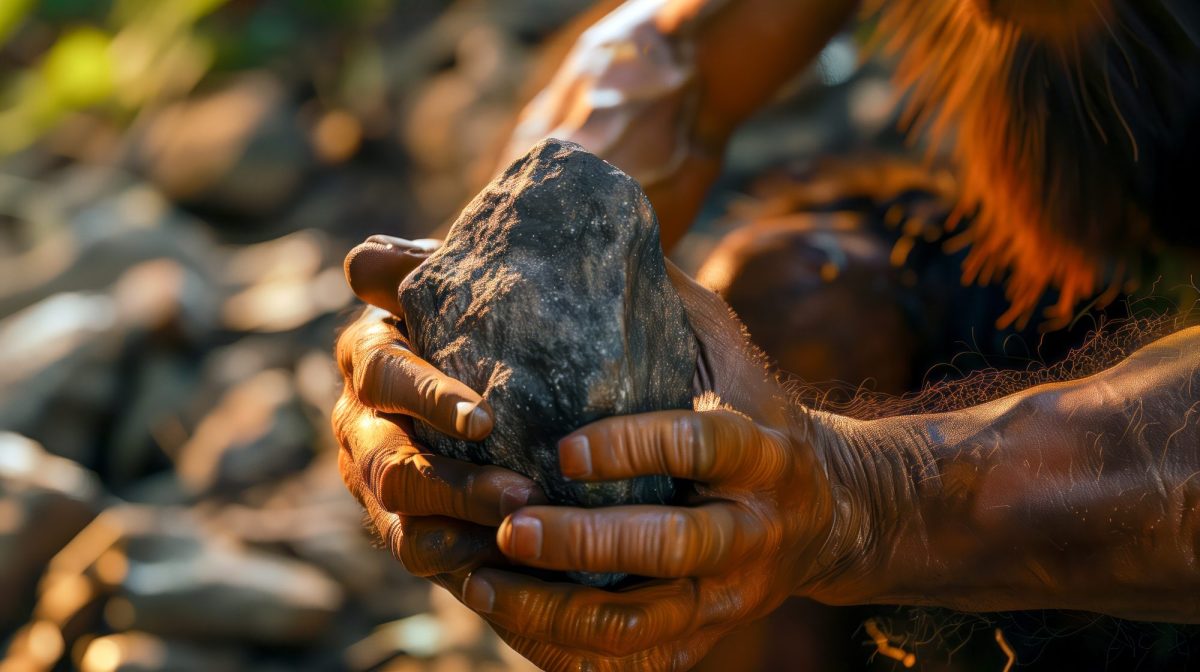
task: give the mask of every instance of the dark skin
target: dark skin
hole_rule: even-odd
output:
[[[560,443],[561,468],[570,478],[601,481],[659,472],[698,482],[690,507],[551,508],[532,480],[500,468],[467,464],[432,455],[413,440],[409,417],[419,417],[445,433],[478,441],[492,429],[491,411],[477,393],[433,368],[407,349],[394,289],[427,254],[430,246],[375,236],[346,259],[349,283],[372,308],[341,335],[337,353],[347,385],[334,417],[344,478],[396,556],[415,574],[430,577],[480,613],[512,647],[546,669],[684,669],[696,663],[720,637],[797,594],[830,604],[912,604],[980,611],[1045,608],[1082,609],[1129,618],[1200,622],[1200,568],[1194,560],[1200,527],[1194,506],[1200,491],[1200,329],[1185,330],[1147,346],[1119,365],[1086,379],[1036,387],[986,404],[947,413],[859,421],[814,411],[794,403],[761,363],[722,301],[673,267],[670,272],[701,345],[700,380],[705,381],[694,409],[609,418],[576,430]],[[580,141],[645,182],[668,244],[682,235],[714,173],[728,132],[828,40],[852,12],[854,3],[690,1],[641,2],[582,41],[547,92],[530,106],[513,147],[526,147],[526,132]],[[541,581],[503,569],[510,564],[561,570],[625,572],[655,580],[618,592]],[[605,80],[667,82],[605,108],[593,106]],[[740,77],[730,53],[766,68],[760,78]],[[588,60],[628,43],[640,57]],[[739,39],[752,28],[758,40]]]

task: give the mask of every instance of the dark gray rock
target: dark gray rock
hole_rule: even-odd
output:
[[[555,442],[578,427],[606,416],[690,407],[697,346],[682,305],[667,276],[656,217],[645,194],[632,178],[575,144],[547,139],[514,163],[469,204],[449,232],[446,243],[407,279],[399,291],[413,348],[431,363],[480,392],[496,413],[493,433],[482,443],[454,440],[417,422],[417,435],[435,452],[460,459],[500,465],[536,479],[553,502],[587,506],[665,502],[673,491],[669,477],[647,477],[608,483],[569,482],[561,476]]]

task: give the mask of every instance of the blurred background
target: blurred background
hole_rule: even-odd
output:
[[[352,246],[374,232],[412,238],[435,235],[492,175],[519,111],[544,83],[581,28],[617,4],[606,0],[0,0],[0,670],[527,670],[473,614],[374,547],[339,476],[328,417],[342,384],[331,354],[337,330],[357,305],[343,280],[341,260]],[[860,28],[836,40],[733,140],[724,173],[696,227],[672,256],[693,273],[715,249],[735,266],[764,258],[731,233],[749,227],[806,227],[815,256],[800,282],[825,283],[840,291],[895,286],[958,287],[956,261],[938,248],[955,190],[952,172],[922,162],[896,131],[887,65],[864,57]],[[789,368],[812,380],[873,378],[878,391],[915,390],[951,348],[925,345],[942,329],[947,296],[844,306],[836,297],[790,320],[781,334],[750,328],[762,341],[797,333],[822,334],[821,348],[795,352]],[[893,669],[903,663],[883,654],[863,612],[820,610],[803,603],[726,647],[725,668],[742,669]],[[909,643],[935,652],[936,669],[1001,669],[1006,659],[986,625],[954,623],[981,645],[928,634],[923,616],[903,613]],[[958,304],[958,319],[993,315],[996,303]],[[904,353],[887,371],[871,364],[874,346]],[[748,311],[766,290],[754,284],[742,296]],[[764,653],[780,637],[793,653]],[[1182,641],[1173,634],[1165,652],[1176,656]],[[850,363],[837,371],[820,368],[830,360]]]

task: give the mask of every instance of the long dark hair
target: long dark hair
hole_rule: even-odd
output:
[[[985,283],[1005,279],[1011,307],[1000,319],[1001,326],[1029,321],[1042,293],[1056,287],[1060,297],[1046,317],[1051,325],[1068,322],[1078,302],[1098,295],[1101,304],[1140,278],[1145,260],[1170,244],[1200,242],[1200,235],[1189,214],[1200,177],[1200,4],[1185,0],[868,0],[869,9],[878,19],[876,34],[885,51],[898,55],[897,76],[911,97],[904,119],[912,133],[925,133],[934,143],[949,141],[961,175],[963,194],[958,208],[974,217],[957,242],[972,246],[964,265],[964,281]]]

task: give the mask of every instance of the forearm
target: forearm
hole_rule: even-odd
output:
[[[636,178],[646,191],[659,216],[664,245],[669,247],[687,231],[719,169],[724,146],[731,132],[815,56],[853,13],[858,0],[799,0],[782,4],[774,0],[631,0],[584,32],[552,83],[526,108],[506,155],[511,158],[522,154],[533,141],[549,135],[579,143]]]
[[[1196,554],[1200,523],[1196,508],[1200,494],[1200,330],[1192,328],[1156,342],[1104,373],[1077,381],[1041,386],[983,405],[952,413],[898,417],[863,423],[842,421],[850,438],[845,456],[831,460],[831,469],[842,478],[873,483],[862,517],[872,520],[855,593],[833,601],[937,605],[973,611],[1038,608],[1080,609],[1145,620],[1200,621],[1200,567]]]

